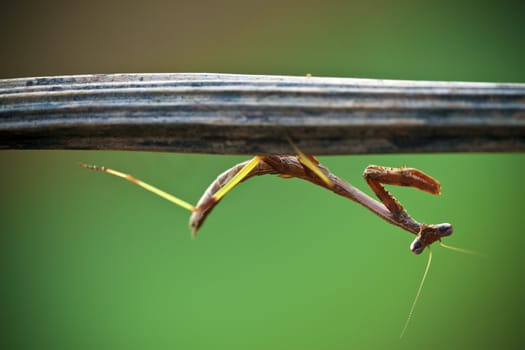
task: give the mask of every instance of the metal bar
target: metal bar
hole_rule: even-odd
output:
[[[235,154],[286,154],[294,153],[287,141],[288,134],[304,152],[315,154],[397,153],[414,152],[525,152],[525,84],[438,82],[305,77],[189,73],[185,74],[124,74],[67,76],[0,80],[0,149],[79,149],[132,150]]]

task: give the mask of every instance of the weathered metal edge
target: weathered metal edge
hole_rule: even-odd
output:
[[[400,153],[440,152],[525,152],[525,84],[406,81],[336,78],[267,76],[195,73],[175,73],[171,74],[120,74],[8,79],[0,81],[0,149],[69,149],[126,150],[235,154],[281,154],[292,153],[286,140],[288,134],[306,152],[315,154]]]

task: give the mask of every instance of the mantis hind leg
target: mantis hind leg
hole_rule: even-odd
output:
[[[237,185],[249,176],[252,171],[258,166],[263,158],[262,156],[256,156],[250,160],[244,163],[244,165],[239,164],[233,168],[228,170],[219,176],[210,186],[205,192],[197,204],[195,209],[190,218],[189,226],[192,231],[192,236],[196,237],[197,233],[207,217],[220,200]]]
[[[122,178],[130,182],[143,188],[148,191],[169,201],[191,212],[195,211],[195,207],[189,203],[162,190],[156,187],[146,183],[132,176],[113,169],[101,166],[92,165],[84,164],[80,164],[81,167],[91,170],[105,173]]]
[[[191,212],[190,223],[190,227],[192,228],[193,236],[195,236],[198,230],[211,210],[219,201],[251,172],[259,163],[262,157],[257,156],[248,162],[230,179],[225,183],[220,185],[217,191],[213,193],[206,192],[204,196],[204,202],[201,201],[195,206],[156,187],[146,183],[133,176],[110,168],[93,165],[83,164],[79,164],[84,168],[95,171],[102,172],[124,179],[143,188],[148,191],[169,201]]]
[[[213,200],[218,201],[223,197],[237,185],[246,178],[247,175],[258,165],[262,158],[261,156],[256,156],[250,160],[245,166],[222,187],[216,192],[212,196]]]

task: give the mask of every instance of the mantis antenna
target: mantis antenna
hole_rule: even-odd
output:
[[[399,338],[402,338],[408,326],[410,321],[421,292],[423,286],[429,270],[432,258],[432,252],[429,245],[428,249],[429,255],[426,267],[421,281],[417,292],[406,321],[402,331]],[[477,252],[470,250],[448,245],[445,244],[439,241],[439,245],[444,248],[461,253],[478,256],[481,256],[481,254]]]
[[[429,253],[427,264],[425,268],[424,273],[415,297],[411,307],[407,318],[401,333],[400,337],[401,339],[406,331],[411,319],[422,290],[423,286],[429,270],[431,264],[432,258],[432,252],[429,245],[428,249]]]
[[[482,256],[480,253],[470,250],[453,246],[445,244],[440,241],[439,240],[439,245],[444,248],[461,253],[466,254],[478,256]]]

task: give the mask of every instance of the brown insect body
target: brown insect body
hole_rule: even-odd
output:
[[[398,200],[385,189],[383,184],[413,187],[432,194],[440,194],[441,188],[440,183],[428,175],[414,168],[391,168],[373,165],[369,165],[365,170],[363,176],[380,201],[375,200],[349,183],[330,172],[328,168],[320,164],[315,157],[303,153],[288,139],[297,156],[281,155],[257,156],[250,160],[238,164],[219,175],[209,186],[195,206],[185,201],[146,183],[132,176],[110,168],[81,164],[84,168],[107,173],[127,180],[183,208],[192,212],[189,223],[194,237],[207,217],[224,196],[239,183],[252,177],[270,174],[278,175],[283,178],[300,178],[327,189],[337,194],[360,204],[388,222],[400,227],[416,236],[410,247],[412,253],[419,254],[428,246],[453,232],[452,225],[447,223],[432,225],[419,223],[410,216]],[[401,335],[405,332],[420,294],[425,279],[430,266],[432,254],[429,249],[429,257],[425,271]],[[442,244],[446,248],[466,253],[473,254],[467,250]]]
[[[416,239],[411,246],[411,250],[417,254],[421,253],[425,247],[442,238],[452,233],[452,226],[448,224],[429,225],[419,223],[410,216],[399,202],[383,187],[381,183],[404,186],[410,186],[434,194],[440,194],[440,184],[435,179],[416,169],[410,168],[389,168],[377,166],[368,166],[364,173],[365,179],[381,201],[379,202],[332,173],[313,157],[309,155],[309,160],[313,161],[315,165],[330,181],[323,180],[298,156],[259,156],[256,166],[239,181],[243,181],[255,176],[274,174],[286,178],[296,177],[325,188],[339,195],[352,200],[362,205],[383,219],[416,235]],[[217,199],[214,195],[231,181],[251,161],[244,161],[225,171],[216,178],[204,193],[198,202],[190,218],[190,227],[195,235],[213,209],[219,202],[222,197]]]

